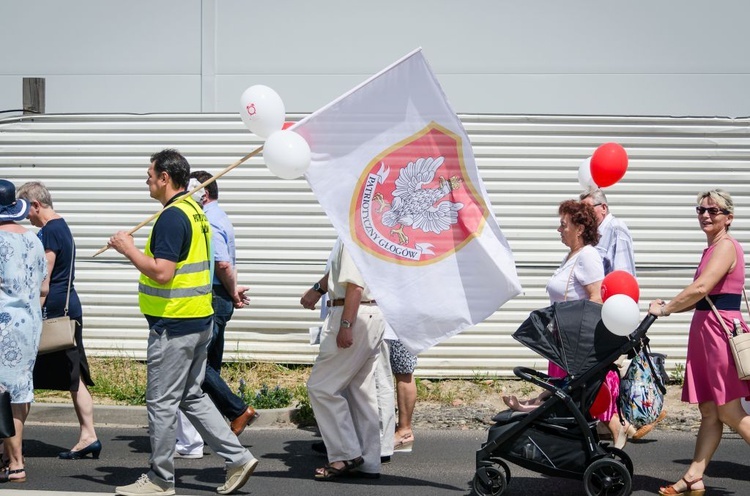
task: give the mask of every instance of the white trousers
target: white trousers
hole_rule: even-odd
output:
[[[375,377],[380,428],[380,436],[381,456],[391,456],[394,451],[394,439],[396,422],[395,405],[395,397],[394,386],[390,362],[389,345],[385,339],[381,342],[380,351],[376,364]]]
[[[203,454],[204,443],[203,439],[181,410],[178,410],[178,420],[176,432],[176,449],[177,453],[185,455],[199,454]]]
[[[362,456],[365,461],[360,470],[370,473],[380,473],[380,425],[375,380],[376,361],[379,355],[384,332],[384,322],[380,311],[376,305],[361,305],[352,328],[354,344],[347,349],[339,348],[336,343],[343,307],[333,307],[324,324],[321,336],[320,350],[307,384],[311,403],[328,455],[329,462],[349,460]]]

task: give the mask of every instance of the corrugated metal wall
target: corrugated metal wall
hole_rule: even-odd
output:
[[[625,146],[631,159],[625,179],[607,190],[612,211],[629,225],[635,241],[642,311],[653,297],[670,298],[691,279],[705,242],[692,209],[698,192],[718,185],[732,192],[737,206],[732,233],[750,247],[750,119],[629,117],[462,115],[499,223],[512,246],[525,292],[483,322],[421,355],[417,373],[423,376],[509,375],[514,365],[544,366],[534,353],[517,344],[510,335],[532,310],[546,305],[545,283],[566,252],[557,232],[557,203],[578,194],[577,170],[581,161],[603,142],[616,141]],[[56,210],[70,223],[78,245],[76,284],[84,306],[86,346],[90,354],[144,357],[147,329],[136,305],[137,272],[115,252],[92,257],[114,231],[133,227],[161,207],[149,198],[145,182],[150,153],[174,146],[187,156],[193,168],[216,173],[262,144],[234,114],[171,114],[167,115],[49,115],[0,121],[0,176],[20,184],[28,180],[43,180],[52,192]],[[236,313],[227,330],[227,358],[311,364],[318,349],[308,344],[308,326],[316,325],[318,313],[300,308],[299,296],[319,277],[336,234],[304,180],[285,181],[272,176],[263,165],[261,154],[220,179],[220,202],[236,227],[240,280],[251,287],[252,306]],[[684,359],[689,313],[656,322],[651,332],[653,349],[668,353],[672,365]],[[149,231],[149,226],[136,233],[137,244],[142,247]]]

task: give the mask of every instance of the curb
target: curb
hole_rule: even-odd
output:
[[[94,417],[95,425],[105,427],[123,426],[128,427],[148,427],[148,418],[145,406],[94,405]],[[26,424],[50,424],[78,426],[78,421],[72,404],[66,403],[33,403]],[[298,428],[291,420],[296,408],[284,408],[282,409],[264,409],[256,410],[261,414],[253,424],[251,428]]]

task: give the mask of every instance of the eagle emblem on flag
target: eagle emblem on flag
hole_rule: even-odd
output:
[[[377,256],[400,263],[416,263],[433,262],[457,250],[470,239],[480,233],[488,212],[485,204],[467,176],[463,161],[462,143],[459,137],[433,122],[424,129],[380,154],[364,169],[353,203],[354,218],[352,223],[355,239],[366,249]]]

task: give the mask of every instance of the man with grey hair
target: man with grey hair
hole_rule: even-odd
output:
[[[580,200],[591,205],[594,209],[597,219],[600,240],[596,247],[603,260],[605,276],[614,270],[623,270],[634,276],[636,275],[632,237],[625,223],[613,216],[609,209],[606,196],[602,190],[597,188],[588,190],[580,195]]]

